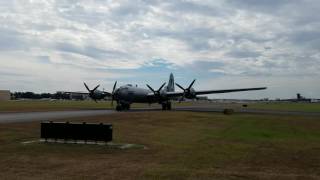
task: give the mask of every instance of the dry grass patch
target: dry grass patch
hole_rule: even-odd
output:
[[[67,179],[210,179],[214,178],[221,179],[319,179],[320,175],[320,122],[318,117],[273,116],[269,115],[234,115],[228,116],[212,113],[173,112],[132,112],[128,113],[118,113],[106,116],[91,117],[79,119],[67,119],[71,121],[102,122],[114,124],[114,143],[129,143],[146,145],[149,149],[129,149],[125,150],[109,149],[103,146],[87,145],[55,144],[21,144],[22,141],[38,139],[40,123],[17,123],[0,125],[0,164],[1,174],[8,179],[55,179],[63,177]]]

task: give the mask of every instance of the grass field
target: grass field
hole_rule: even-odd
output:
[[[68,110],[72,110],[95,109],[108,109],[112,108],[111,102],[107,101],[100,101],[97,103],[91,100],[87,101],[63,101],[57,100],[59,101],[4,101],[0,102],[0,112],[17,112],[40,111],[45,111]],[[320,103],[296,103],[278,102],[276,103],[249,103],[247,108],[256,109],[274,110],[285,111],[291,111],[314,112],[320,112]],[[220,103],[192,102],[183,102],[179,103],[174,101],[173,107],[182,106],[192,106],[197,105],[201,106],[203,105],[207,106],[208,105],[217,108],[232,108],[236,109],[243,108],[242,104],[236,103]],[[133,108],[140,107],[149,107],[149,104],[133,104],[132,106]],[[152,104],[151,107],[156,107],[161,108],[159,104]]]
[[[239,114],[228,116],[216,113],[168,112],[133,112],[129,113],[119,113],[106,116],[93,117],[82,119],[68,119],[69,121],[106,122],[112,123],[114,127],[114,143],[131,143],[145,145],[148,149],[129,149],[125,150],[109,149],[103,146],[90,145],[46,144],[33,143],[29,144],[22,144],[21,142],[39,139],[39,123],[22,123],[0,124],[0,166],[2,179],[269,179],[320,179],[320,122],[318,117],[288,116],[256,115]]]
[[[320,112],[320,103],[307,103],[303,102],[295,103],[281,102],[277,102],[275,103],[256,103],[250,104],[250,108],[262,109],[277,110],[281,111],[282,110],[291,111],[295,111],[312,112]]]

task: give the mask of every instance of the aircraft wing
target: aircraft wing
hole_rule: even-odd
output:
[[[268,89],[265,87],[260,87],[256,88],[249,88],[237,89],[233,89],[217,90],[209,90],[199,91],[195,91],[195,95],[213,94],[226,93],[235,92],[246,91],[261,90]],[[183,96],[184,92],[167,92],[167,97],[176,97]]]
[[[77,94],[86,95],[90,93],[85,92],[70,92],[64,91],[61,93],[72,94]]]
[[[90,93],[86,92],[62,92],[68,94],[69,94],[73,93],[71,94],[78,94],[81,95],[79,94],[83,95],[87,95]],[[112,94],[108,92],[105,91],[101,92],[107,95],[105,96],[112,96]]]
[[[219,90],[212,90],[202,91],[198,91],[194,92],[197,94],[195,95],[211,94],[226,93],[235,92],[246,91],[261,90],[268,89],[265,87],[261,87],[257,88],[249,88],[239,89],[235,89]]]

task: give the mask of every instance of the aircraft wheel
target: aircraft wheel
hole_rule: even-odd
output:
[[[121,105],[117,105],[116,108],[117,111],[121,111],[122,110],[122,106]]]
[[[123,110],[129,110],[130,108],[130,104],[121,104]]]
[[[171,106],[172,108],[171,103],[172,102],[167,102],[166,107],[167,105],[167,110],[171,110]]]
[[[162,103],[162,110],[167,110],[167,104],[166,103]]]

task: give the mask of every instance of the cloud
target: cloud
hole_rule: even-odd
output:
[[[291,3],[296,3],[300,1],[292,0],[258,0],[260,1],[252,0],[227,0],[229,3],[239,8],[242,8],[254,10],[266,12],[273,12],[281,9],[285,6]]]
[[[320,76],[320,57],[319,53],[320,41],[320,17],[315,15],[320,11],[320,3],[315,0],[263,0],[259,1],[249,0],[228,0],[208,1],[204,0],[172,1],[115,0],[63,1],[51,0],[47,1],[33,0],[26,1],[18,0],[0,2],[0,62],[5,65],[0,66],[0,74],[6,75],[10,82],[2,81],[0,85],[15,89],[36,89],[41,85],[45,91],[68,88],[60,84],[72,83],[69,85],[80,89],[79,80],[89,80],[96,84],[100,78],[108,85],[113,83],[112,78],[141,82],[147,73],[151,73],[148,69],[157,69],[158,75],[175,70],[180,77],[184,76],[188,79],[196,77],[212,81],[216,78],[242,76],[250,78],[260,77],[271,78],[297,79],[301,77],[312,79]],[[24,87],[14,80],[21,72],[26,77],[18,77]],[[34,84],[30,83],[36,77],[38,81]],[[55,83],[49,85],[47,78]],[[309,91],[315,91],[310,84]]]
[[[0,28],[0,51],[2,52],[6,51],[23,50],[27,50],[27,47],[23,45],[29,44],[23,36],[23,34],[16,31],[4,28]]]

